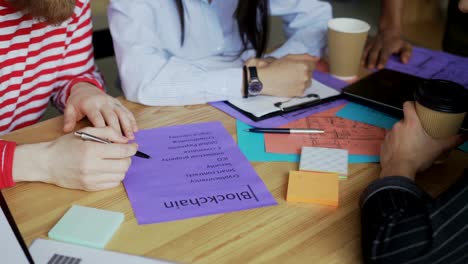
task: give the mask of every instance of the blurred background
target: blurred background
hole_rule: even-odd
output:
[[[415,45],[421,46],[433,49],[441,49],[445,17],[445,12],[448,0],[405,0],[405,5],[403,15],[403,32],[405,37]],[[352,17],[361,19],[367,21],[371,26],[371,30],[370,34],[373,35],[377,32],[378,21],[380,13],[380,0],[329,0],[333,7],[333,17]],[[122,92],[116,84],[118,83],[117,77],[118,73],[115,58],[112,56],[95,60],[105,80],[108,93],[114,96],[121,96]],[[108,29],[107,13],[107,7],[110,0],[91,0],[94,30],[97,31]],[[284,41],[284,36],[282,31],[281,22],[278,18],[272,18],[272,23],[269,44],[270,48],[276,47]],[[44,120],[60,115],[53,106],[49,106],[48,110],[43,117]],[[154,0],[157,1],[171,1],[169,0]]]

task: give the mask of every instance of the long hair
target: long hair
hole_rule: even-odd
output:
[[[249,43],[256,51],[256,57],[259,58],[265,53],[269,31],[269,0],[239,0],[238,5],[232,16],[237,20],[240,36],[243,43],[244,50],[248,49]],[[182,0],[175,0],[176,5],[179,16],[181,28],[181,42],[183,46],[184,40],[185,23],[184,16],[184,12]]]
[[[73,15],[76,3],[76,0],[16,0],[7,2],[10,4],[18,11],[23,11],[29,14],[33,17],[40,20],[45,22],[51,25],[58,25],[68,19]]]

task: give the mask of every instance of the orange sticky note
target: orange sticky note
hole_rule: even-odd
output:
[[[290,202],[312,203],[338,207],[339,181],[338,174],[334,173],[327,173],[303,171],[290,171],[287,195],[287,201]]]

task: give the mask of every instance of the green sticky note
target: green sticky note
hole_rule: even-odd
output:
[[[77,205],[73,205],[65,214],[53,228],[49,231],[48,236],[53,239],[95,248],[104,248],[124,220],[124,214],[120,212],[116,212],[105,210],[81,206]]]

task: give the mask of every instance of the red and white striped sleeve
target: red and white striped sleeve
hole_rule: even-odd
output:
[[[16,143],[7,141],[0,140],[0,189],[11,187],[15,185],[15,183],[13,180],[13,164],[14,152],[16,147]]]
[[[53,101],[60,110],[64,109],[72,87],[77,83],[82,82],[87,82],[95,86],[104,91],[104,81],[95,64],[94,59],[94,55],[92,43],[92,32],[91,9],[89,0],[77,0],[75,13],[67,28],[67,35],[66,46],[63,63],[60,67],[59,76],[59,87],[53,95]]]

